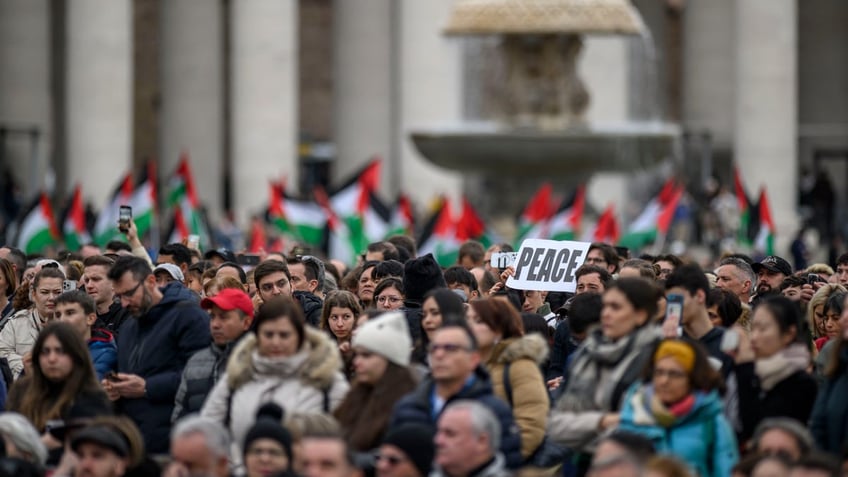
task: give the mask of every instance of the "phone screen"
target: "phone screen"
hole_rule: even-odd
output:
[[[63,292],[72,291],[77,289],[77,282],[73,280],[64,280],[63,283],[62,288]]]
[[[683,296],[678,294],[669,294],[667,297],[665,321],[664,328],[672,326],[679,326],[682,316],[684,301]]]
[[[253,254],[241,254],[237,256],[237,261],[239,265],[250,266],[255,266],[259,264],[260,260],[260,256]]]
[[[130,206],[122,205],[119,209],[119,228],[122,232],[126,232],[129,227],[129,223],[132,218],[132,209]]]

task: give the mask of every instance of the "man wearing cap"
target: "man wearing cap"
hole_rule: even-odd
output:
[[[74,470],[74,477],[119,477],[124,475],[128,467],[129,445],[119,433],[106,426],[98,425],[85,428],[79,431],[71,440],[71,447],[77,456],[78,462]]]
[[[784,259],[777,256],[768,256],[760,262],[752,265],[752,269],[757,275],[757,283],[755,301],[766,295],[779,293],[783,280],[792,274],[792,266]]]
[[[405,423],[389,430],[385,437],[377,455],[376,472],[377,477],[426,477],[430,474],[434,453],[434,442],[435,428],[427,424],[413,423]]]
[[[226,262],[236,263],[237,261],[236,257],[234,253],[228,249],[224,248],[220,248],[208,251],[207,251],[204,256],[205,259],[211,261],[215,267],[217,267]]]
[[[185,274],[191,264],[192,260],[191,250],[187,246],[180,243],[171,243],[160,248],[157,258],[157,266],[165,264],[170,264],[174,265],[180,270],[181,274]]]
[[[184,276],[179,266],[171,263],[164,263],[157,265],[154,269],[154,275],[157,285],[161,288],[173,282],[184,283]]]
[[[235,289],[224,289],[216,296],[203,299],[200,306],[209,312],[209,324],[212,341],[209,346],[195,353],[187,362],[176,394],[174,408],[171,418],[173,422],[185,415],[200,411],[207,395],[224,372],[227,360],[234,343],[238,341],[249,328],[254,315],[253,303],[250,298],[244,291]]]

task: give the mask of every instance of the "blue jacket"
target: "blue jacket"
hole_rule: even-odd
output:
[[[839,353],[839,358],[841,366],[841,372],[833,378],[827,378],[818,394],[812,414],[810,428],[819,449],[836,455],[842,452],[843,445],[848,439],[848,370],[848,352],[843,346],[843,350],[834,350]]]
[[[522,464],[520,431],[514,421],[511,408],[503,401],[494,395],[491,380],[488,373],[482,366],[478,366],[475,372],[460,392],[446,400],[445,404],[438,413],[434,412],[432,399],[434,392],[435,384],[431,377],[427,376],[412,393],[408,394],[395,404],[389,428],[393,428],[402,423],[416,422],[435,426],[440,414],[452,401],[464,399],[474,400],[482,403],[492,410],[499,420],[501,425],[501,442],[500,451],[505,456],[508,467],[514,469],[519,468]]]
[[[651,384],[635,383],[629,390],[622,407],[619,429],[644,435],[652,441],[658,453],[672,454],[685,462],[699,475],[706,477],[718,477],[731,475],[731,470],[739,459],[738,448],[734,431],[723,414],[723,405],[720,397],[716,391],[695,393],[695,402],[691,410],[669,427],[663,427],[656,422],[650,408],[651,397],[654,391]]]
[[[145,397],[130,399],[122,398],[117,402],[120,412],[132,418],[142,433],[147,451],[151,453],[167,453],[169,449],[170,419],[174,404],[175,396],[185,364],[193,353],[207,346],[211,340],[208,314],[201,309],[194,294],[180,283],[173,282],[161,289],[164,295],[163,299],[140,318],[129,319],[122,324],[118,337],[118,372],[135,374],[145,379],[146,391]]]
[[[115,371],[117,362],[117,349],[113,335],[108,331],[104,329],[93,329],[91,338],[88,342],[88,347],[94,366],[97,375],[98,381],[103,379],[105,375],[111,371]]]

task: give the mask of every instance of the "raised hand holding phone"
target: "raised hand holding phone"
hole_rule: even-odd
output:
[[[668,294],[666,298],[666,313],[662,328],[664,338],[676,338],[681,335],[680,328],[680,324],[683,312],[684,298],[681,294]]]

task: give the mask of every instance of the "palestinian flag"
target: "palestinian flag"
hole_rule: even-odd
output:
[[[320,246],[324,236],[324,230],[327,225],[327,216],[321,206],[314,202],[298,200],[286,196],[284,182],[271,183],[271,195],[269,204],[268,215],[270,223],[287,238],[305,245],[316,247]]]
[[[594,227],[586,231],[583,237],[583,241],[608,243],[613,245],[619,242],[620,234],[620,229],[614,211],[614,207],[611,203],[599,217]]]
[[[73,251],[79,250],[82,246],[92,242],[86,223],[85,210],[82,197],[81,187],[78,183],[74,189],[72,197],[64,214],[63,227],[64,242],[67,249]]]
[[[335,213],[331,206],[330,200],[323,188],[319,186],[315,190],[314,194],[318,204],[322,209],[325,215],[327,226],[327,230],[326,249],[328,258],[333,259],[337,259],[348,265],[355,265],[357,255],[361,252],[356,249],[353,241],[350,236],[350,232],[348,227]]]
[[[579,185],[571,197],[564,200],[549,221],[548,228],[548,234],[551,240],[575,240],[579,233],[581,225],[585,203],[585,186]]]
[[[200,239],[200,249],[207,249],[211,244],[211,236],[205,218],[202,213],[189,163],[188,153],[183,153],[176,171],[169,182],[168,206],[174,210],[172,231],[169,236],[168,243],[181,242],[193,234],[198,235]]]
[[[626,233],[621,239],[619,244],[632,250],[639,250],[649,244],[655,243],[661,237],[666,237],[683,191],[683,187],[677,187],[673,180],[669,179],[665,184],[659,195],[650,201],[642,212],[633,222]]]
[[[518,223],[518,231],[514,242],[517,250],[525,239],[536,238],[543,239],[549,237],[549,220],[555,211],[551,196],[552,194],[552,185],[547,182],[541,186],[528,203],[520,217]]]
[[[17,237],[15,241],[16,246],[26,254],[34,254],[43,252],[46,247],[58,245],[60,238],[60,234],[56,225],[52,208],[48,197],[43,191],[29,206],[21,216],[18,226]]]
[[[157,215],[157,193],[156,169],[155,162],[150,161],[144,169],[138,179],[137,184],[129,202],[133,212],[133,221],[135,222],[139,237],[143,237],[149,232],[155,228],[155,223]]]
[[[254,217],[251,221],[251,230],[248,251],[252,254],[259,254],[265,249],[267,241],[265,230],[265,223],[260,217]]]
[[[381,163],[380,159],[374,159],[366,166],[329,196],[329,205],[335,215],[348,230],[347,234],[355,254],[363,253],[371,242],[383,240],[388,230],[388,209],[382,204],[375,202],[376,197],[374,194],[379,185]]]
[[[414,220],[411,203],[409,199],[406,195],[401,193],[398,197],[392,210],[390,215],[388,237],[394,235],[411,235],[414,228]]]
[[[94,228],[94,243],[103,248],[110,240],[125,240],[124,236],[118,229],[118,225],[119,209],[121,205],[129,205],[133,194],[133,183],[132,176],[128,173],[124,177],[114,191],[109,201],[101,211],[97,218]]]
[[[456,224],[456,237],[460,244],[466,241],[472,240],[479,242],[486,248],[499,241],[499,236],[489,229],[478,213],[467,199],[463,196],[462,203],[462,210],[459,218]]]
[[[451,213],[450,201],[445,197],[441,197],[434,212],[425,224],[418,242],[418,256],[423,256],[431,252],[441,267],[448,267],[457,264],[459,248],[461,244],[457,237],[457,225]]]
[[[759,201],[757,207],[759,214],[759,229],[756,235],[754,246],[755,249],[767,255],[774,255],[775,226],[772,218],[769,201],[767,195],[766,188],[762,187],[760,193]]]
[[[739,244],[747,247],[751,247],[756,236],[757,230],[755,226],[757,221],[751,219],[756,219],[752,215],[754,212],[754,204],[748,196],[745,190],[738,167],[734,167],[734,186],[739,210],[740,218],[738,233],[738,240]]]

